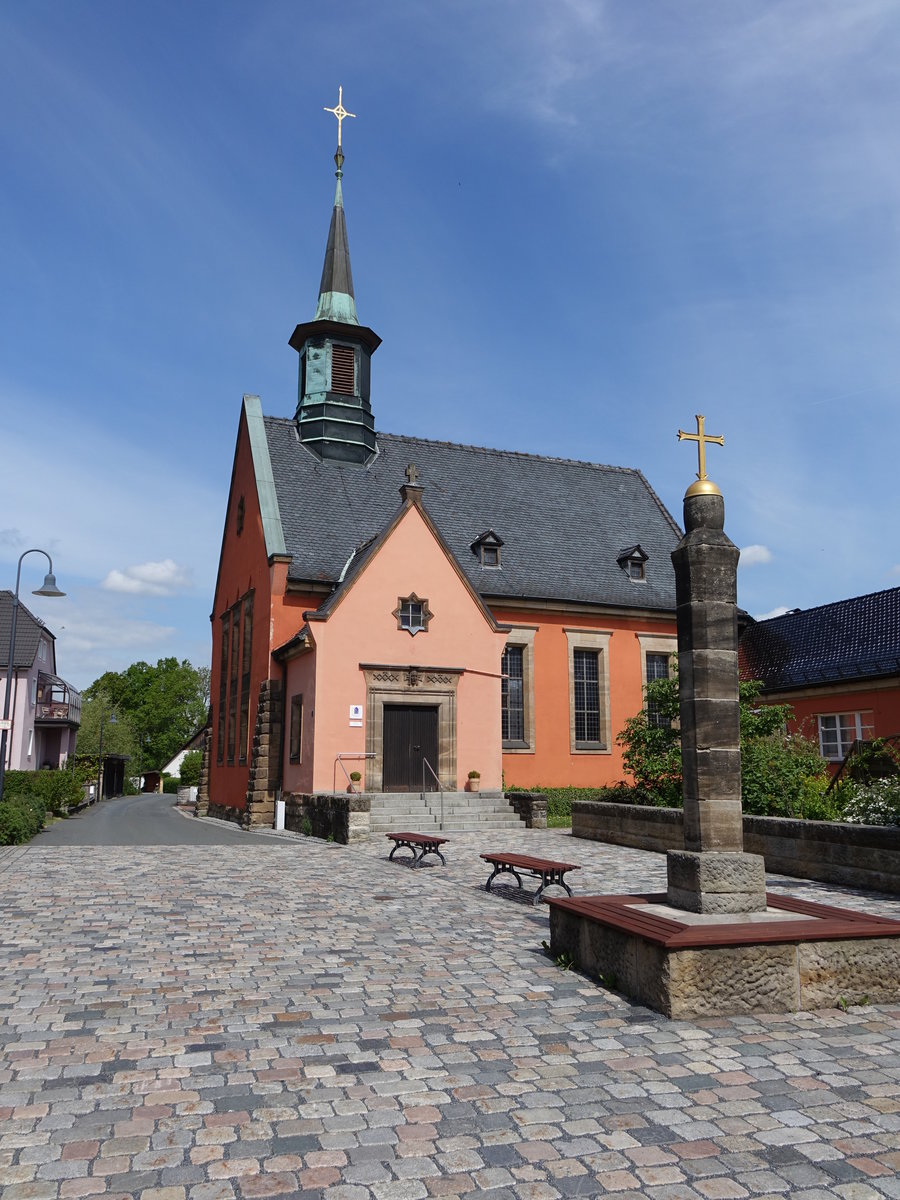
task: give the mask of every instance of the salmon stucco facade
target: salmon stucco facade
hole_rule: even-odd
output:
[[[258,397],[243,397],[213,608],[212,719],[205,771],[204,810],[248,825],[272,823],[276,798],[347,792],[408,794],[478,788],[489,796],[518,787],[604,785],[625,777],[616,733],[642,707],[644,683],[668,673],[676,644],[672,555],[681,530],[638,470],[376,432],[371,400],[372,358],[381,340],[357,319],[342,198],[343,154],[339,150],[335,199],[315,317],[296,327],[289,341],[300,358],[298,399],[294,416],[264,416]]]

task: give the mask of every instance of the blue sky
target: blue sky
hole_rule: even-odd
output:
[[[170,654],[206,664],[215,573],[241,394],[258,393],[267,414],[293,415],[298,368],[289,333],[313,314],[333,194],[334,118],[323,111],[344,87],[345,200],[359,316],[385,339],[373,363],[373,407],[380,430],[640,467],[678,520],[696,456],[675,438],[701,412],[727,445],[709,450],[708,470],[726,494],[726,530],[743,551],[738,600],[756,616],[899,585],[897,398],[900,382],[900,7],[895,0],[553,0],[346,0],[342,3],[100,0],[32,1],[0,7],[0,416],[0,586],[13,586],[17,555],[30,545],[50,549],[66,601],[26,600],[57,634],[59,671],[82,687],[103,671]],[[23,595],[41,582],[45,565],[33,555],[24,566]]]

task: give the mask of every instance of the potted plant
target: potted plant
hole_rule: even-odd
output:
[[[467,790],[471,792],[475,792],[479,791],[480,785],[480,773],[476,770],[472,770],[468,772],[467,783]]]
[[[350,778],[351,782],[348,786],[348,792],[356,792],[359,790],[357,785],[358,785],[361,779],[361,773],[358,771],[352,771],[350,774]]]

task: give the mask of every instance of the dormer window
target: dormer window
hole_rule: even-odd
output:
[[[433,615],[429,608],[427,599],[421,599],[413,592],[410,596],[398,598],[398,606],[393,613],[397,621],[397,629],[406,631],[412,636],[419,632],[427,632],[429,622]]]
[[[236,512],[236,532],[239,537],[242,533],[244,524],[245,512],[245,501],[243,496],[241,496],[238,502]]]
[[[649,557],[639,544],[635,544],[620,551],[616,558],[620,567],[631,581],[640,582],[646,580],[646,569],[645,565]]]
[[[351,396],[355,395],[355,349],[351,346],[336,344],[332,344],[331,379],[331,391],[343,395]]]
[[[486,569],[499,569],[501,565],[501,548],[504,542],[491,528],[483,533],[471,543],[471,551],[480,559],[480,565]]]

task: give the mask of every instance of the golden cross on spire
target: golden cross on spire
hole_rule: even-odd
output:
[[[342,86],[339,86],[339,101],[337,106],[333,108],[329,108],[323,105],[324,110],[329,112],[335,115],[338,121],[338,148],[341,148],[341,139],[342,121],[347,117],[355,118],[356,114],[351,113],[344,108],[342,101]]]
[[[685,432],[679,429],[677,436],[679,441],[684,440],[691,440],[698,443],[699,469],[697,475],[697,480],[702,482],[707,480],[705,454],[705,449],[707,442],[724,446],[724,436],[705,435],[705,416],[697,414],[695,418],[697,422],[697,433],[693,434]]]

